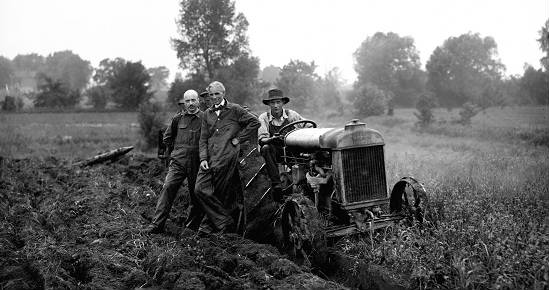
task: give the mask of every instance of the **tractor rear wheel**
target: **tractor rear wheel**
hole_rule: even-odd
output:
[[[279,210],[277,221],[281,229],[283,237],[283,243],[282,248],[293,260],[299,264],[310,264],[308,256],[314,248],[321,247],[325,244],[324,235],[324,231],[321,220],[314,204],[310,199],[301,194],[294,194],[286,200]]]

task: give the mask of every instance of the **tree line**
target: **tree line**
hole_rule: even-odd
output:
[[[165,66],[146,68],[139,62],[134,62],[119,58],[102,60],[97,68],[93,68],[90,63],[71,51],[67,50],[53,53],[45,57],[35,53],[15,56],[13,60],[0,56],[0,86],[5,96],[1,107],[9,112],[23,107],[23,98],[30,99],[34,108],[52,108],[61,109],[74,108],[79,105],[83,97],[87,97],[87,103],[97,109],[104,109],[109,101],[114,107],[125,110],[134,110],[143,102],[149,99],[155,91],[167,90],[169,71]]]
[[[260,70],[260,59],[254,56],[249,46],[247,31],[249,24],[244,14],[235,12],[234,0],[181,0],[177,25],[179,36],[170,40],[186,76],[179,73],[169,87],[165,81],[169,73],[165,67],[147,69],[139,62],[132,62],[119,58],[102,60],[98,68],[91,68],[88,62],[69,51],[55,53],[45,58],[35,55],[18,56],[12,60],[0,57],[0,85],[13,83],[15,75],[23,75],[20,70],[34,71],[38,91],[34,100],[34,106],[74,106],[83,92],[94,107],[102,109],[109,101],[121,108],[131,110],[150,99],[153,91],[167,89],[167,104],[174,104],[186,89],[202,90],[212,80],[222,81],[227,87],[232,101],[250,106],[259,106],[266,91],[273,85],[281,89],[292,99],[292,107],[301,110],[315,112],[320,108],[328,114],[341,114],[345,108],[352,108],[354,115],[365,116],[391,114],[394,108],[417,106],[419,111],[434,107],[481,109],[489,107],[516,104],[549,104],[549,19],[540,29],[538,42],[545,55],[541,60],[542,68],[536,69],[528,64],[521,76],[505,76],[505,67],[498,58],[497,43],[492,37],[470,32],[457,36],[452,36],[435,48],[423,69],[413,38],[392,32],[378,32],[366,38],[353,54],[357,78],[350,89],[344,89],[338,69],[334,68],[322,76],[316,73],[317,64],[294,59],[282,67],[268,66]],[[19,74],[10,73],[10,64]]]

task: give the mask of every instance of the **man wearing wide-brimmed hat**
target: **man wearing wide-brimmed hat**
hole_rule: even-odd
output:
[[[281,202],[283,197],[281,185],[280,174],[278,168],[277,162],[282,154],[282,148],[281,144],[277,144],[279,138],[274,137],[282,127],[295,121],[304,120],[304,118],[294,111],[283,107],[291,100],[286,96],[283,93],[280,89],[269,89],[267,98],[262,100],[264,104],[269,106],[270,110],[261,114],[258,118],[261,125],[258,130],[258,140],[260,147],[260,151],[265,161],[265,166],[271,182],[271,191],[273,199],[278,202]]]

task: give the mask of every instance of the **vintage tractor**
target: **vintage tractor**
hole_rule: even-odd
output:
[[[287,196],[284,203],[278,207],[270,220],[279,238],[267,237],[273,242],[296,254],[321,235],[328,239],[358,233],[363,233],[391,225],[405,218],[412,221],[422,222],[424,218],[424,210],[427,196],[423,186],[413,177],[405,177],[399,180],[389,193],[386,177],[384,153],[384,140],[381,133],[356,120],[352,120],[342,128],[317,128],[315,121],[303,120],[288,124],[280,130],[278,136],[281,140],[284,153],[279,168]],[[251,222],[248,232],[252,238],[266,229],[267,225]],[[256,207],[251,210],[251,214],[256,214],[269,195],[267,190]],[[310,124],[307,128],[297,128],[301,125]]]

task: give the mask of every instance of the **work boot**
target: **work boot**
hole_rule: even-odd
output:
[[[153,224],[149,225],[145,230],[147,234],[159,234],[164,232],[164,229],[161,227],[157,226]]]

